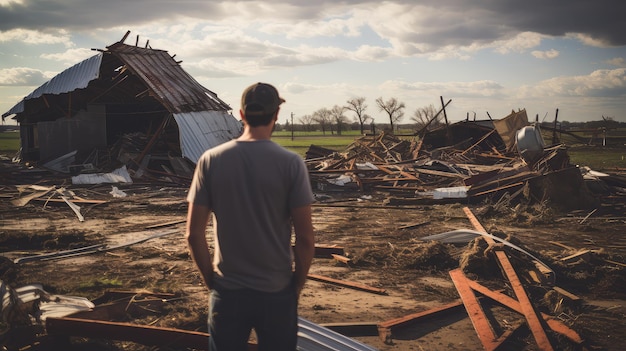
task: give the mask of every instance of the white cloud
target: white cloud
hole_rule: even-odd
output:
[[[391,90],[416,91],[425,94],[430,94],[436,96],[442,95],[446,96],[463,97],[496,97],[503,94],[504,87],[498,83],[493,81],[483,80],[484,81],[462,82],[419,82],[409,83],[401,81],[385,81],[380,87],[381,91]]]
[[[606,48],[611,46],[611,45],[607,40],[595,38],[589,35],[584,34],[580,33],[568,33],[567,32],[566,37],[573,38],[581,42],[586,45],[594,47],[602,48]]]
[[[495,51],[502,54],[505,54],[513,52],[516,53],[520,53],[525,51],[529,49],[540,45],[543,36],[537,33],[529,32],[523,32],[516,35],[511,39],[501,39],[496,41],[492,44],[495,48]]]
[[[77,49],[70,49],[66,51],[61,53],[45,54],[41,54],[40,57],[46,59],[57,61],[69,64],[75,64],[83,60],[92,56],[96,55],[96,52],[92,50],[84,48],[79,48]]]
[[[626,96],[626,67],[612,70],[597,70],[588,75],[573,76],[567,77],[558,77],[542,81],[532,86],[522,86],[519,90],[519,96],[525,98],[555,96],[570,96],[574,97],[597,96],[601,95],[609,97],[612,96]]]
[[[387,48],[372,46],[368,45],[364,45],[359,47],[356,51],[352,53],[351,58],[358,61],[383,61],[383,60],[391,57],[391,49]]]
[[[620,58],[614,58],[606,61],[606,63],[617,67],[626,67],[626,61],[624,58],[618,57]]]
[[[28,44],[33,44],[37,45],[46,44],[62,44],[70,48],[73,45],[70,39],[70,35],[67,31],[63,30],[49,31],[51,32],[46,33],[34,30],[18,29],[13,29],[6,31],[0,32],[0,42],[22,42]]]
[[[53,76],[49,74],[36,69],[21,67],[13,67],[15,68],[0,69],[0,86],[39,86],[49,79]]]
[[[301,38],[324,37],[335,37],[339,36],[352,37],[358,37],[361,33],[361,29],[364,25],[363,21],[350,16],[349,18],[328,18],[310,21],[300,21],[296,23],[289,21],[262,25],[259,29],[262,32],[275,35],[284,35],[287,39]]]
[[[554,49],[550,49],[552,50],[544,51],[532,51],[531,54],[535,57],[539,59],[553,59],[559,56],[560,52]]]
[[[22,0],[0,0],[0,6],[9,7],[7,6],[15,5],[19,5],[23,4],[24,1]]]

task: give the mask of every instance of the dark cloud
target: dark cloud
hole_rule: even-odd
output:
[[[110,0],[103,1],[63,0],[50,1],[32,0],[24,0],[20,3],[11,2],[7,5],[0,6],[0,31],[20,28],[24,29],[41,30],[52,28],[76,29],[81,30],[92,28],[106,28],[127,25],[135,25],[157,20],[172,19],[179,17],[190,17],[210,19],[218,19],[226,15],[222,11],[217,2],[207,1],[190,1]]]
[[[614,46],[626,45],[626,1],[620,0],[600,0],[596,1],[584,0],[557,0],[543,1],[539,0],[507,1],[492,0],[488,6],[497,15],[502,16],[503,23],[522,31],[532,31],[554,36],[561,36],[568,33],[581,33]]]
[[[428,18],[420,18],[414,32],[397,30],[398,40],[436,45],[488,42],[502,38],[509,38],[519,32],[529,31],[554,36],[562,36],[569,33],[580,33],[607,45],[617,46],[626,45],[626,0],[474,0],[425,0],[418,2],[411,0],[395,0],[396,4],[403,4],[417,10],[426,7],[433,10]],[[363,8],[374,12],[381,2],[364,0],[324,1],[316,2],[300,0],[294,1],[281,0],[264,2],[268,7],[262,3],[242,1],[238,7],[228,6],[234,2],[206,1],[170,1],[124,0],[91,1],[77,0],[24,0],[20,3],[11,2],[7,5],[0,6],[0,32],[18,28],[35,30],[58,29],[83,30],[142,24],[157,20],[182,21],[186,17],[209,20],[221,20],[235,16],[250,18],[269,16],[290,21],[318,19],[327,15]]]

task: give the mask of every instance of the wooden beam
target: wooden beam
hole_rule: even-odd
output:
[[[498,302],[504,306],[509,308],[515,312],[522,313],[522,310],[519,302],[509,296],[497,291],[493,291],[476,282],[465,277],[466,280],[469,286],[474,290],[493,300]],[[553,317],[544,313],[541,313],[541,317],[546,321],[550,329],[567,337],[571,340],[578,344],[582,344],[583,340],[578,333],[574,331],[564,324]]]
[[[517,300],[520,304],[521,310],[526,319],[530,329],[540,350],[551,351],[553,348],[542,325],[537,312],[531,302],[505,251],[496,250],[495,254],[502,269],[512,288]],[[467,206],[463,209],[470,221],[477,231],[488,233]],[[487,236],[483,236],[487,243],[491,245],[495,244],[495,241]]]
[[[392,334],[395,329],[407,326],[427,320],[459,309],[464,305],[460,299],[455,302],[435,308],[429,310],[411,314],[401,317],[381,322],[378,325],[378,334],[383,342],[388,343],[391,341]]]
[[[334,259],[342,263],[348,264],[351,260],[351,259],[347,257],[342,255],[332,254],[331,254],[333,259]]]
[[[584,261],[588,261],[591,255],[591,250],[587,249],[584,249],[566,257],[560,259],[561,262],[568,264],[578,260],[578,259],[582,259]]]
[[[462,300],[465,307],[476,332],[485,350],[490,351],[496,350],[502,343],[505,339],[499,337],[494,331],[477,298],[460,269],[456,269],[449,272],[449,273]]]
[[[406,225],[396,228],[401,230],[405,229],[410,229],[414,228],[428,224],[430,224],[430,221],[424,221],[419,223]]]
[[[309,273],[307,277],[312,280],[318,281],[331,284],[349,288],[381,295],[387,295],[386,290],[384,289],[377,288],[358,283],[341,280],[328,277],[320,275],[314,274]]]
[[[323,323],[319,325],[349,337],[364,336],[374,336],[378,335],[377,324],[374,322],[340,323]]]
[[[170,345],[178,347],[202,350],[208,350],[208,342],[209,334],[200,332],[150,326],[137,325],[126,323],[102,321],[67,317],[61,318],[48,317],[46,320],[46,330],[49,335],[62,336],[74,336],[136,342],[145,345],[153,345],[163,347]]]

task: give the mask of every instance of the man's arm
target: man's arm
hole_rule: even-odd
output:
[[[304,286],[311,264],[315,251],[315,242],[311,216],[311,206],[307,205],[299,208],[292,209],[291,214],[296,238],[294,251],[295,263],[294,279],[298,297]]]
[[[208,243],[206,237],[206,231],[211,210],[205,206],[189,203],[185,238],[186,238],[190,254],[193,261],[200,272],[206,286],[210,289],[211,285],[213,272],[212,261],[212,256],[209,250]]]

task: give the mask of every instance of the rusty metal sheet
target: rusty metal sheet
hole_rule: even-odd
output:
[[[152,91],[157,99],[173,113],[183,113],[195,111],[228,111],[233,109],[218,97],[218,95],[204,87],[186,72],[166,51],[127,45],[119,42],[107,47],[108,51],[121,59],[131,70],[135,74],[141,78]]]

